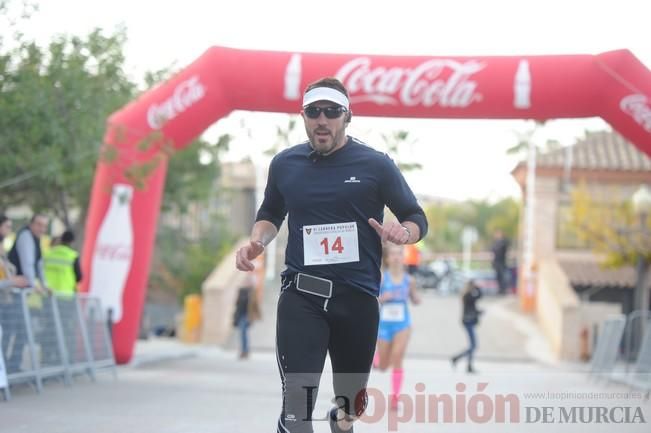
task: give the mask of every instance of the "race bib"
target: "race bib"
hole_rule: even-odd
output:
[[[399,322],[405,320],[405,305],[401,303],[387,303],[382,306],[381,313],[381,321]]]
[[[345,223],[304,226],[303,230],[304,266],[318,265],[327,265],[352,262],[359,262],[359,256],[358,233],[356,222],[349,222]]]

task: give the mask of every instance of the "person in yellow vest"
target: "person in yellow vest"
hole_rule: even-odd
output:
[[[74,233],[67,229],[61,236],[59,243],[44,254],[44,270],[46,281],[55,294],[61,296],[72,297],[76,293],[77,283],[81,281],[82,277],[79,261],[79,253],[70,246],[74,240]]]

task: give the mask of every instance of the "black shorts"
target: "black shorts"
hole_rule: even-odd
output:
[[[295,278],[286,277],[278,300],[277,319],[277,358],[283,389],[283,407],[278,423],[278,432],[312,432],[312,413],[316,401],[321,374],[325,364],[326,352],[330,355],[333,374],[333,384],[338,406],[351,416],[361,415],[366,405],[366,388],[375,348],[379,319],[379,304],[377,298],[360,290],[344,286],[333,285],[330,298],[304,292],[297,289]],[[326,414],[320,414],[314,419],[323,419]]]

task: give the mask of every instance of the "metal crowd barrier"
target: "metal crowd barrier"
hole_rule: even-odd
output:
[[[651,325],[651,312],[649,311],[645,312],[640,310],[637,310],[632,312],[628,315],[624,337],[624,344],[623,357],[627,364],[627,372],[628,370],[628,365],[636,359],[641,349],[645,333]]]
[[[651,312],[634,311],[627,316],[620,315],[609,318],[601,323],[596,345],[591,361],[590,370],[590,375],[596,377],[625,384],[633,388],[651,391]]]
[[[651,312],[638,310],[630,313],[627,318],[622,357],[625,367],[623,371],[617,371],[612,373],[611,378],[616,381],[626,384],[634,388],[649,391],[651,390]]]
[[[590,368],[590,374],[599,378],[606,377],[613,372],[615,366],[618,358],[620,346],[626,323],[626,319],[624,315],[618,315],[607,318],[603,323],[601,323],[595,348],[591,361]]]
[[[115,362],[107,324],[98,299],[80,294],[73,297],[51,296],[43,296],[31,290],[0,290],[0,324],[2,328],[2,351],[8,384],[33,383],[38,393],[42,391],[44,378],[61,378],[66,386],[70,386],[75,375],[86,374],[95,382],[97,370],[102,369],[109,369],[116,378]],[[9,386],[5,390],[5,400],[10,398]]]
[[[636,361],[632,370],[628,377],[627,383],[631,386],[649,391],[651,388],[651,326],[647,325],[637,357]]]
[[[5,400],[9,400],[11,396],[5,367],[4,358],[3,356],[0,356],[0,387],[3,391],[4,397]],[[0,323],[0,343],[1,345],[3,334],[2,325]],[[3,347],[0,345],[0,351]]]

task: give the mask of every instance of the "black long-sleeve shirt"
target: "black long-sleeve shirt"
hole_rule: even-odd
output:
[[[315,155],[309,141],[292,147],[276,155],[271,162],[264,200],[257,214],[256,221],[263,220],[269,221],[279,228],[287,214],[289,234],[285,261],[287,268],[282,275],[289,275],[301,272],[328,279],[338,283],[365,291],[373,295],[378,296],[380,279],[381,239],[367,220],[373,218],[382,224],[385,204],[401,222],[410,221],[419,226],[421,239],[427,232],[427,221],[423,211],[396,165],[388,156],[369,147],[356,139],[350,137],[345,145],[330,155],[324,156]],[[304,264],[303,227],[312,225],[346,223],[355,222],[357,226],[359,251],[359,260],[347,263],[308,265]]]

